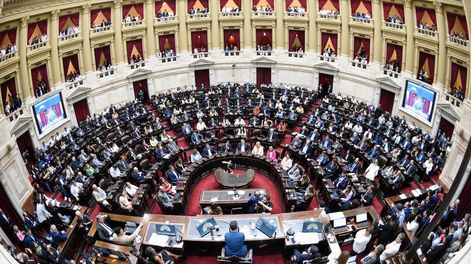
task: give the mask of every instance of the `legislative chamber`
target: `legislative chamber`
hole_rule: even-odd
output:
[[[273,264],[443,264],[468,263],[471,259],[471,118],[471,92],[469,88],[471,2],[464,0],[155,0],[0,0],[0,263],[43,264],[103,263],[152,264],[268,263]]]

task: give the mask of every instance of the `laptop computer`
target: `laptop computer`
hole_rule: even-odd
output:
[[[203,237],[207,235],[213,227],[217,225],[217,224],[214,218],[213,217],[209,218],[201,223],[196,227],[201,237]]]
[[[277,228],[277,227],[271,224],[266,220],[260,217],[257,222],[256,224],[256,228],[267,236],[271,238],[274,234]]]
[[[359,227],[364,227],[369,225],[367,214],[368,213],[364,213],[362,214],[356,215],[356,225]]]
[[[174,225],[160,224],[156,224],[155,227],[155,232],[159,235],[172,236],[176,236],[176,232],[175,227]]]
[[[346,220],[346,218],[339,218],[341,219],[337,219],[333,220],[334,231],[337,233],[347,231]]]
[[[304,233],[310,232],[321,233],[322,231],[322,223],[317,221],[312,221],[308,220],[310,221],[304,221],[303,224],[302,232],[306,232]]]

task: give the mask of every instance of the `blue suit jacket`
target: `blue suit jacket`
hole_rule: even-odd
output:
[[[174,183],[178,182],[179,177],[178,173],[174,170],[170,170],[170,168],[166,173],[167,179],[168,177],[169,182]]]
[[[230,232],[225,234],[225,252],[226,256],[235,256],[244,257],[247,253],[247,247],[244,243],[245,237],[244,233],[240,232]]]

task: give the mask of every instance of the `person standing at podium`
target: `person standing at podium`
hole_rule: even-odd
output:
[[[225,234],[225,255],[228,256],[232,256],[245,257],[247,253],[247,247],[244,243],[245,237],[244,233],[240,232],[239,233],[238,223],[235,221],[231,221],[229,225],[230,228],[228,233]]]

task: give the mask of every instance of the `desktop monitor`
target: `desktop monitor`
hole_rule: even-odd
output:
[[[174,225],[160,224],[156,224],[155,227],[155,232],[159,235],[172,236],[176,236],[176,232],[175,227]]]
[[[196,227],[201,237],[203,237],[209,233],[212,228],[217,225],[217,224],[214,218],[213,217],[209,218],[201,223]]]
[[[360,214],[356,216],[356,223],[366,222],[368,220],[367,215],[367,213],[362,213],[364,214]]]
[[[322,231],[322,223],[317,221],[304,221],[303,223],[303,227],[302,232],[310,232],[321,233]]]
[[[333,222],[334,228],[336,228],[346,226],[346,218],[342,218],[340,219],[335,219]]]
[[[67,117],[64,106],[61,92],[49,96],[46,98],[34,104],[32,107],[34,118],[39,134],[40,135],[47,132],[51,131],[59,126],[66,121],[66,117]]]
[[[256,224],[256,228],[263,233],[269,237],[273,237],[277,227],[274,225],[273,225],[266,220],[260,217],[257,222]]]

